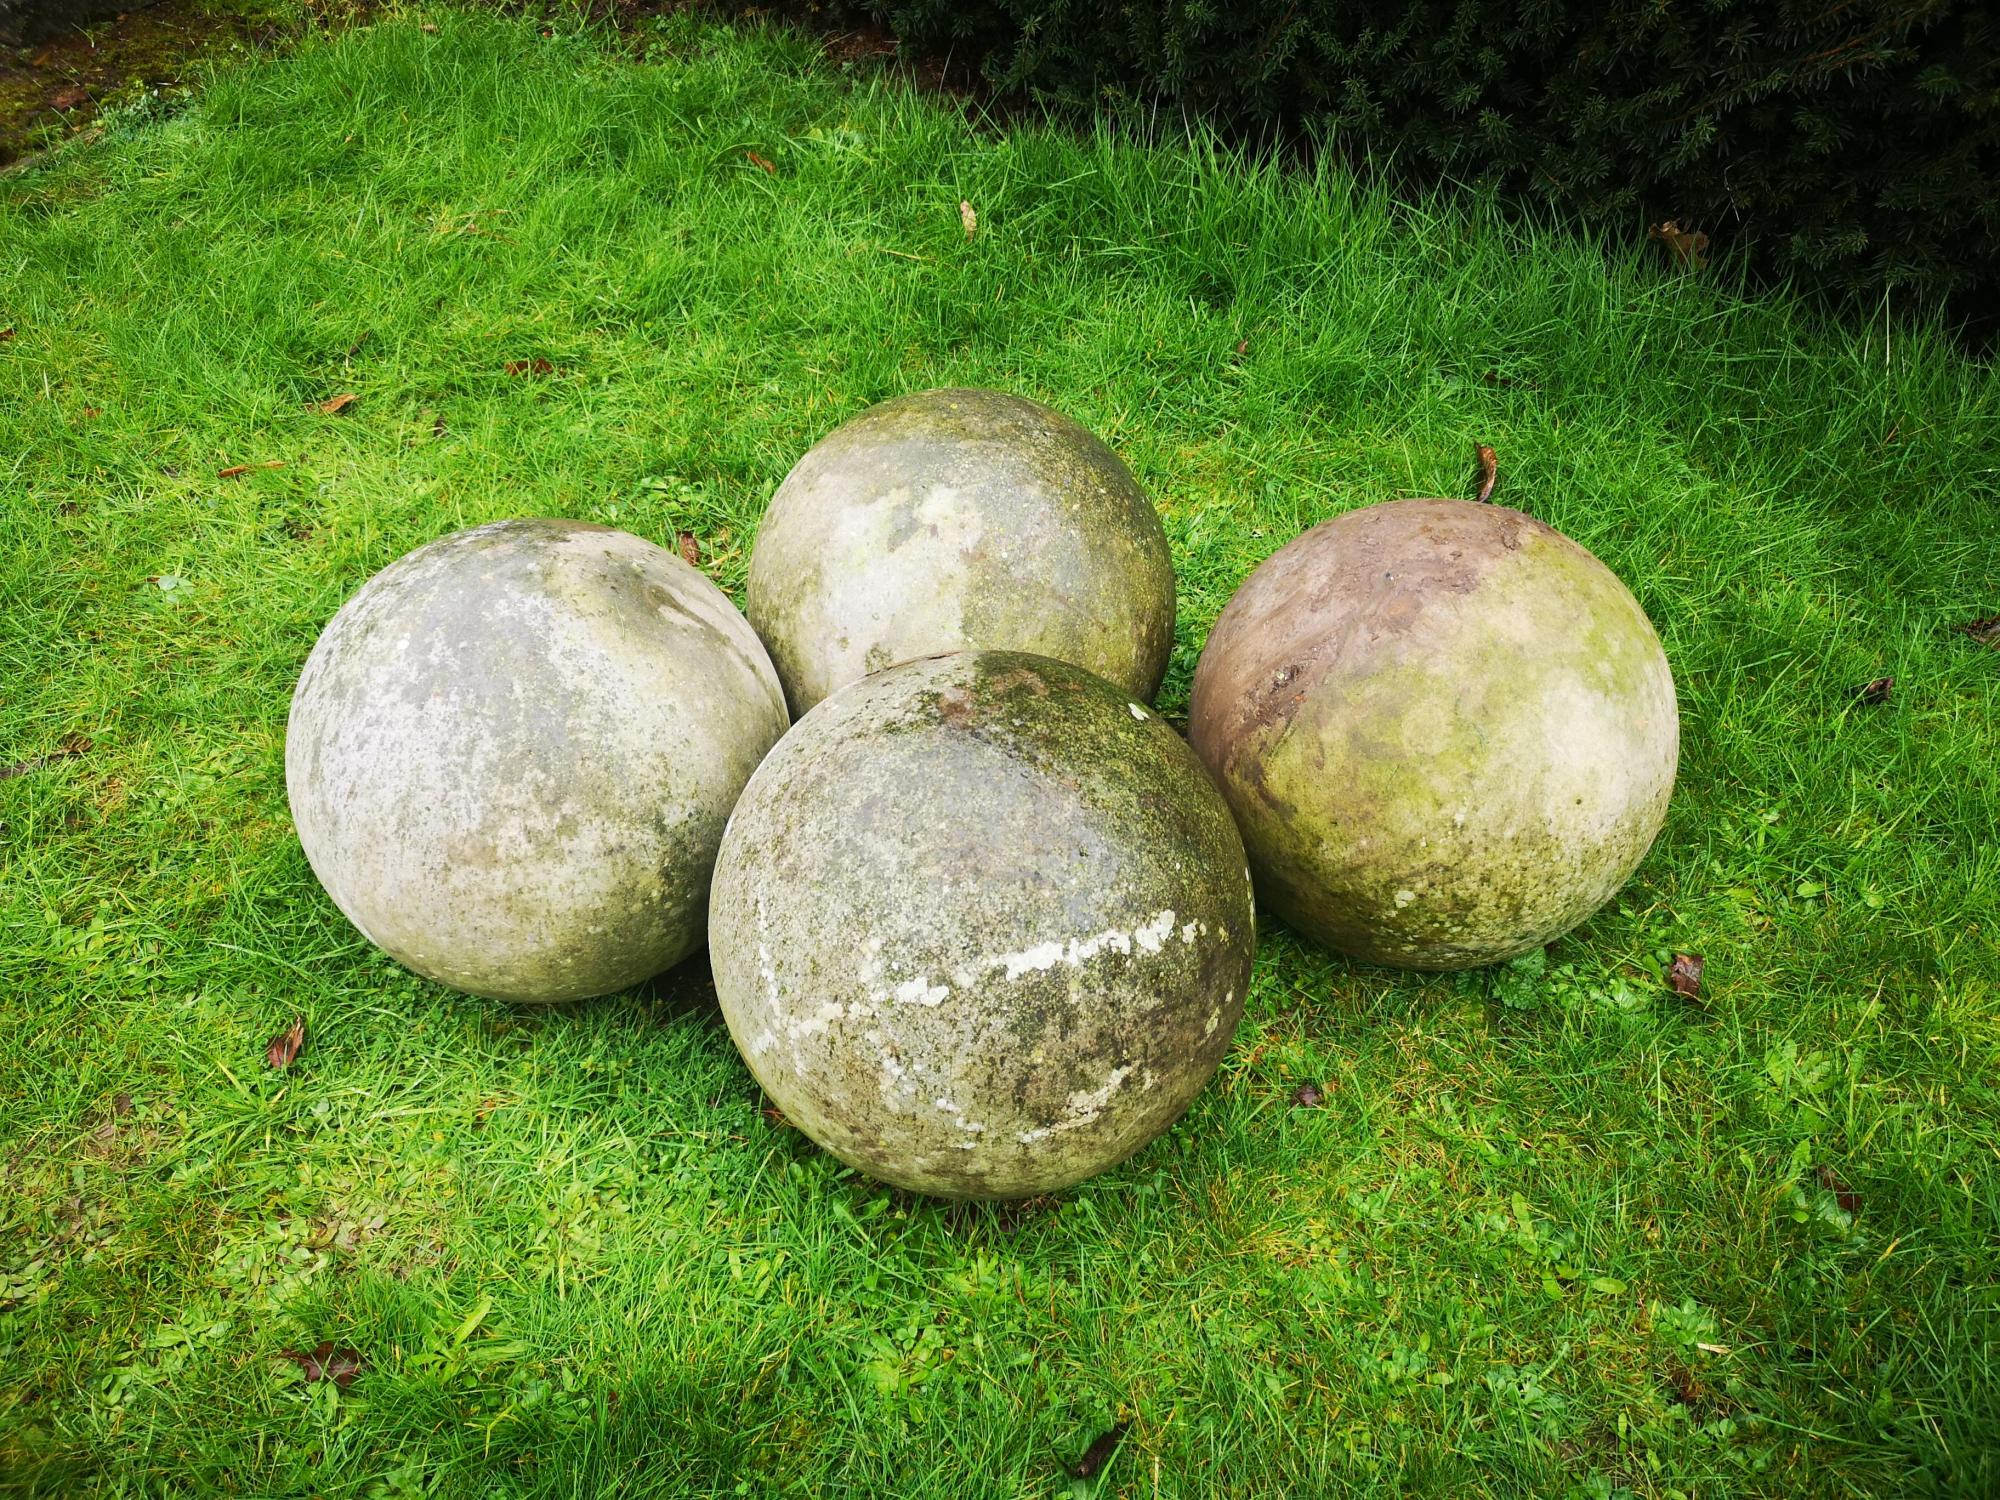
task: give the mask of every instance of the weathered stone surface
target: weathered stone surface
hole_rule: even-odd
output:
[[[286,747],[291,811],[310,864],[338,905],[365,935],[411,969],[463,991],[512,1001],[557,1001],[609,992],[658,972],[696,948],[704,937],[708,881],[727,816],[752,771],[788,725],[778,681],[754,633],[722,592],[673,553],[618,530],[564,520],[518,520],[465,530],[421,547],[377,574],[334,616],[306,663],[294,697]]]
[[[1014,1197],[1062,1188],[1113,1165],[1157,1136],[1181,1113],[1217,1067],[1243,1008],[1255,940],[1249,874],[1229,811],[1185,745],[1148,709],[1076,666],[1021,652],[966,652],[909,663],[839,691],[802,720],[754,776],[732,819],[717,865],[709,932],[716,987],[733,1037],[766,1092],[795,1124],[843,1160],[893,1184],[948,1197]]]
[[[1038,403],[990,390],[945,389],[889,400],[858,415],[811,448],[779,487],[761,524],[749,574],[747,614],[769,649],[796,716],[838,687],[900,661],[959,649],[1015,649],[1074,661],[1148,703],[1159,686],[1172,647],[1175,599],[1168,543],[1155,509],[1119,458],[1085,428]]]
[[[1189,738],[1231,802],[1267,904],[1303,934],[1359,958],[1411,968],[1446,969],[1498,962],[1551,940],[1589,916],[1631,876],[1662,825],[1677,768],[1678,724],[1672,675],[1656,634],[1631,592],[1590,553],[1543,523],[1505,507],[1413,499],[1355,510],[1306,532],[1257,568],[1224,610],[1207,642],[1193,683]]]

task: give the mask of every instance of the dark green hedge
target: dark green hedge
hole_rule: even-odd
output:
[[[2000,0],[1326,0],[1110,0],[871,0],[871,9],[923,50],[978,59],[993,84],[1077,104],[1117,100],[1187,106],[1238,128],[1326,131],[1421,177],[1499,184],[1619,227],[1670,218],[1711,236],[1712,251],[1743,251],[1752,265],[1816,286],[1866,294],[1894,284],[1970,307],[2000,296]]]
[[[0,46],[14,46],[38,42],[63,34],[66,30],[101,20],[121,11],[144,9],[158,0],[0,0]]]

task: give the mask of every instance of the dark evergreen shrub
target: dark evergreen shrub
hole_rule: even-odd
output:
[[[1742,250],[1758,268],[1849,293],[1899,286],[1966,302],[2000,298],[2000,4],[1995,0],[1602,0],[1159,0],[872,0],[873,10],[923,50],[977,59],[993,84],[1074,104],[1167,102],[1249,130],[1325,131],[1422,177],[1497,184],[1618,225],[1668,219],[1711,236],[1713,251]]]

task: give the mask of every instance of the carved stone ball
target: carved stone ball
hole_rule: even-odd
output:
[[[1630,878],[1662,825],[1676,774],[1678,725],[1673,677],[1657,635],[1631,592],[1594,556],[1544,523],[1505,507],[1426,498],[1375,505],[1324,522],[1283,547],[1252,574],[1223,611],[1206,643],[1193,684],[1189,739],[1232,804],[1266,904],[1303,935],[1363,960],[1417,969],[1453,969],[1499,962],[1550,941],[1586,919]]]
[[[842,690],[803,718],[751,780],[722,844],[709,923],[716,992],[733,1038],[764,1090],[793,1123],[842,1160],[894,1185],[951,1198],[1009,1198],[1055,1191],[1114,1165],[1155,1138],[1180,1115],[1218,1067],[1244,1006],[1255,938],[1250,878],[1228,809],[1185,744],[1150,710],[1092,673],[1048,658],[1013,652],[965,652],[910,662]]]
[[[1173,643],[1175,592],[1167,541],[1154,506],[1118,457],[1087,429],[1036,402],[994,391],[945,388],[890,400],[861,413],[815,444],[783,481],[763,518],[750,565],[746,610],[770,652],[796,717],[842,685],[901,661],[961,649],[1014,649],[1074,662],[1113,682],[1130,697],[1149,703],[1161,682]]]
[[[285,754],[291,809],[309,863],[338,906],[369,939],[415,972],[472,994],[517,1001],[563,1001],[614,991],[666,968],[702,943],[713,860],[730,810],[752,771],[788,725],[778,680],[748,623],[713,583],[674,554],[622,531],[564,520],[515,520],[458,532],[415,550],[370,579],[331,620],[305,664],[293,700]]]

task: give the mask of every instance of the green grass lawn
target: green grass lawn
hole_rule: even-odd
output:
[[[1396,204],[1327,167],[1298,174],[1030,128],[983,129],[881,78],[845,77],[806,41],[663,22],[639,62],[605,36],[441,11],[386,21],[220,77],[182,113],[129,112],[0,183],[0,637],[0,867],[0,1492],[74,1495],[1339,1495],[1860,1495],[2000,1492],[2000,652],[1952,628],[2000,608],[2000,378],[1920,330],[1837,330],[1630,252],[1444,205]],[[635,993],[550,1012],[505,1008],[422,983],[368,948],[316,885],[287,819],[281,756],[290,687],[317,631],[374,569],[444,531],[507,515],[565,514],[700,542],[710,573],[739,599],[759,508],[809,443],[873,400],[944,382],[1001,386],[1056,404],[1107,437],[1159,501],[1181,571],[1181,631],[1162,707],[1178,714],[1206,627],[1253,565],[1316,519],[1393,496],[1469,493],[1474,442],[1497,446],[1502,499],[1562,527],[1627,579],[1661,630],[1683,694],[1682,780],[1664,835],[1627,891],[1534,969],[1429,978],[1349,965],[1268,926],[1248,1014],[1221,1074],[1174,1131],[1116,1171],[1029,1209],[947,1206],[876,1187],[770,1116],[717,1017],[702,959]],[[279,1357],[326,1339],[367,1362],[345,1390]],[[1661,983],[1672,951],[1706,956],[1703,1006]],[[1064,1472],[1116,1421],[1131,1424],[1101,1476]],[[297,1015],[306,1047],[282,1074],[263,1050]],[[1858,703],[1853,686],[1893,674],[1890,702]]]

